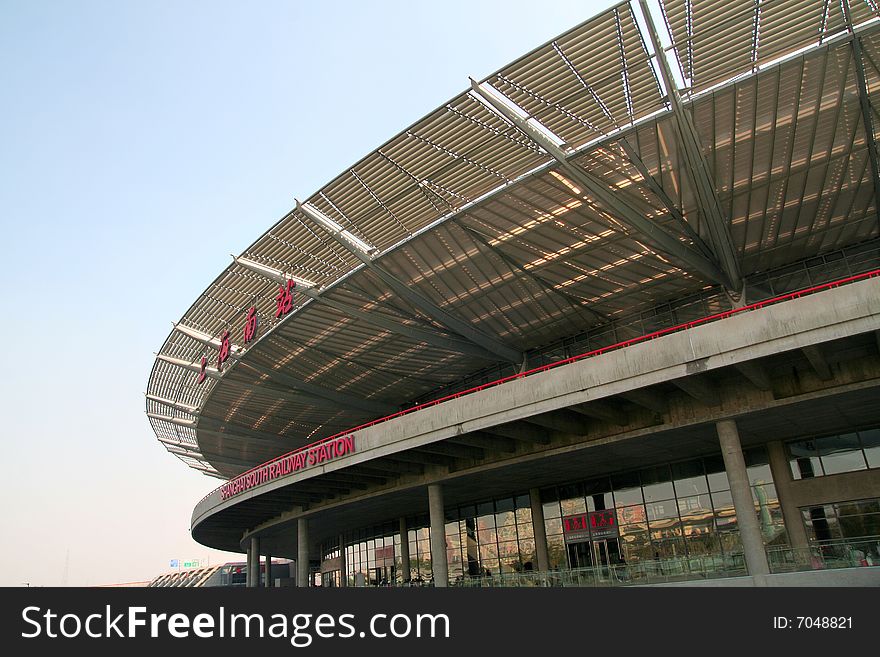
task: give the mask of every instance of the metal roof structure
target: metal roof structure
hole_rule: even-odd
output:
[[[530,350],[659,303],[720,285],[735,299],[754,274],[877,237],[879,180],[874,126],[880,84],[880,8],[875,0],[632,0],[612,7],[482,80],[388,141],[300,203],[231,263],[190,307],[162,345],[148,381],[146,409],[157,438],[190,467],[220,478],[232,477],[268,459],[357,424],[393,412],[433,391],[499,362],[521,368]],[[276,319],[276,295],[287,280],[295,280],[292,311]],[[245,346],[241,330],[250,307],[258,308],[258,339]],[[223,333],[231,332],[231,356],[220,371],[214,366]],[[211,364],[201,385],[197,381],[203,357]]]

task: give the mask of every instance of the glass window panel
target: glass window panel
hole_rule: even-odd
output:
[[[634,472],[632,473],[626,473],[614,476],[611,483],[613,488],[615,505],[619,507],[626,506],[643,502],[641,486],[638,473]]]
[[[757,506],[771,504],[778,501],[778,497],[775,485],[768,483],[766,484],[758,485],[751,487],[753,500]]]
[[[880,513],[880,500],[876,499],[870,499],[868,500],[862,500],[854,502],[840,503],[835,505],[838,516],[859,515],[869,513]]]
[[[765,446],[755,446],[743,450],[744,460],[747,468],[770,464]]]
[[[652,546],[654,550],[654,558],[664,560],[683,558],[687,556],[687,551],[684,539],[680,537],[666,536],[659,538],[652,531]]]
[[[497,536],[499,541],[512,540],[517,540],[517,529],[515,523],[507,526],[502,527],[498,527],[496,530]]]
[[[647,516],[644,505],[639,504],[616,509],[616,513],[618,524],[628,524],[646,522]]]
[[[499,571],[499,565],[497,557],[496,559],[488,559],[481,561],[481,565],[483,569],[484,576],[489,577],[493,576],[498,575]]]
[[[498,543],[498,553],[499,557],[516,557],[518,560],[519,552],[519,545],[517,541],[506,541]]]
[[[555,570],[568,567],[567,556],[563,536],[560,534],[547,537],[548,549],[548,559],[551,569]]]
[[[682,518],[693,516],[700,517],[705,516],[711,518],[713,514],[713,510],[711,500],[707,493],[702,495],[698,495],[680,498],[678,501],[679,512]]]
[[[520,555],[523,562],[532,561],[535,571],[537,568],[537,564],[535,552],[536,552],[535,545],[535,541],[531,539],[520,539],[519,546]]]
[[[614,506],[611,490],[611,481],[607,478],[601,478],[586,482],[584,485],[584,493],[589,511],[609,509]]]
[[[827,475],[863,470],[867,468],[857,433],[850,433],[834,436],[829,436],[815,440],[817,448],[824,472]]]
[[[664,501],[649,503],[645,505],[648,520],[653,525],[653,521],[668,519],[678,519],[678,511],[676,501],[673,499]]]
[[[493,514],[477,517],[477,529],[495,528],[495,517],[493,512]]]
[[[702,460],[696,458],[695,460],[672,464],[671,469],[677,497],[680,497],[708,493],[708,482],[704,473]]]
[[[513,498],[502,498],[504,499],[497,500],[495,504],[496,508],[496,512],[502,512],[513,511],[515,507]]]
[[[532,521],[532,517],[531,510],[528,506],[524,508],[518,508],[515,513],[516,513],[516,521],[518,525],[523,526],[531,526]]]
[[[515,505],[517,509],[531,509],[530,496],[528,495],[520,495],[515,498]]]
[[[516,531],[519,539],[528,538],[532,538],[534,535],[534,529],[532,524],[530,522],[523,524],[518,524],[516,527]]]
[[[561,510],[560,506],[558,502],[543,503],[542,505],[545,518],[557,518],[561,517]]]
[[[480,516],[494,515],[494,504],[491,502],[485,502],[477,505],[477,515]]]
[[[586,512],[586,506],[584,498],[581,496],[579,497],[565,498],[560,501],[562,515],[565,516]]]
[[[796,480],[805,479],[822,476],[822,468],[816,450],[816,446],[814,440],[801,440],[787,443],[787,448],[790,455],[790,464],[793,478]]]
[[[499,559],[499,572],[503,574],[509,574],[523,571],[522,565],[519,559],[518,555],[508,557]]]
[[[492,528],[478,529],[478,541],[481,546],[490,543],[494,545],[497,540],[497,536],[495,528],[491,527]]]
[[[672,485],[670,468],[666,465],[645,469],[640,472],[641,481],[645,502],[651,502],[673,498],[675,494]]]
[[[561,518],[545,518],[545,531],[548,536],[552,534],[562,534],[563,532],[562,522]]]
[[[717,456],[707,457],[703,459],[709,485],[710,492],[718,491],[729,490],[729,484],[724,466],[722,456],[718,455]]]
[[[869,468],[876,468],[880,467],[880,429],[871,429],[871,430],[859,432],[861,441]]]
[[[497,544],[493,542],[494,543],[481,544],[479,547],[479,552],[481,561],[484,561],[488,559],[497,559],[498,555],[498,551]]]
[[[863,515],[853,515],[840,517],[838,521],[840,527],[841,533],[844,538],[856,538],[875,537],[880,535],[880,514],[865,514]]]
[[[500,528],[501,527],[514,526],[516,523],[516,518],[513,510],[496,513],[496,526]]]
[[[729,491],[721,491],[712,494],[712,501],[715,512],[716,527],[721,531],[729,530],[736,528],[736,516],[731,495]]]

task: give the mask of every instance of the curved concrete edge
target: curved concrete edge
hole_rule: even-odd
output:
[[[191,527],[195,527],[209,517],[255,497],[327,473],[468,432],[667,381],[781,352],[880,329],[880,277],[874,277],[751,311],[531,375],[527,379],[518,379],[355,432],[358,447],[356,453],[260,485],[221,502],[219,488],[198,503],[193,512]]]

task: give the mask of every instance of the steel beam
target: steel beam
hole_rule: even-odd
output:
[[[303,395],[336,402],[340,408],[348,407],[357,409],[372,414],[383,416],[397,412],[399,408],[377,401],[369,400],[328,389],[318,385],[301,381],[283,372],[256,364],[249,359],[240,361],[240,367],[245,367],[290,387]]]
[[[397,295],[452,332],[504,360],[517,364],[523,361],[523,354],[487,335],[468,322],[457,317],[441,308],[382,267],[375,259],[369,250],[363,250],[353,246],[351,240],[343,236],[341,232],[328,228],[328,223],[335,224],[310,204],[296,201],[297,210],[303,215],[322,228],[338,243],[360,260]]]
[[[874,193],[875,212],[880,224],[880,158],[878,152],[875,134],[872,109],[868,92],[863,56],[861,37],[854,34],[849,5],[850,0],[842,0],[841,5],[847,25],[848,30],[852,36],[851,43],[855,68],[859,90],[859,101],[871,169]]]
[[[655,56],[667,93],[668,100],[671,107],[676,138],[685,160],[685,169],[691,179],[697,201],[707,227],[713,252],[728,281],[727,287],[738,294],[742,291],[743,283],[738,253],[733,243],[729,225],[722,209],[715,183],[710,174],[708,164],[704,155],[697,132],[690,114],[685,110],[646,0],[639,0],[652,44]]]
[[[541,125],[533,118],[527,121],[475,81],[471,80],[472,90],[500,115],[512,123],[556,160],[568,176],[585,190],[622,223],[638,233],[634,238],[645,242],[682,264],[688,269],[698,272],[710,281],[730,287],[730,280],[717,263],[690,247],[645,216],[642,211],[623,195],[612,190],[603,181],[584,169],[570,162],[569,155],[558,146],[545,134],[534,125]]]
[[[316,302],[332,307],[342,314],[415,341],[455,353],[460,353],[486,359],[494,362],[498,359],[495,354],[471,342],[424,328],[405,323],[402,319],[395,318],[383,313],[371,313],[344,302],[332,299],[326,296],[326,291],[311,283],[300,290],[303,294]],[[288,277],[281,271],[244,258],[233,256],[236,263],[275,282],[285,282],[289,279],[300,280],[293,277]]]

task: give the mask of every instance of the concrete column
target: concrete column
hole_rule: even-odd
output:
[[[540,495],[540,491],[537,487],[529,490],[531,513],[537,561],[536,568],[539,572],[548,572],[550,569],[546,535],[545,520]]]
[[[347,587],[347,570],[346,555],[344,539],[344,534],[339,534],[340,560],[341,567],[340,587]]]
[[[401,517],[399,521],[399,528],[401,547],[401,571],[402,581],[406,582],[410,581],[410,575],[411,571],[410,560],[408,536],[408,530],[405,517]]]
[[[775,441],[767,444],[770,467],[781,508],[789,540],[790,546],[798,551],[797,556],[803,556],[804,561],[809,561],[809,543],[802,516],[798,508],[792,504],[791,484],[793,480],[784,444],[780,441]]]
[[[445,534],[445,519],[442,488],[440,484],[429,484],[428,488],[431,542],[432,572],[433,570],[434,587],[447,587],[448,581],[448,567]]]
[[[735,510],[746,563],[750,575],[762,575],[770,573],[763,540],[755,509],[737,427],[733,420],[724,420],[716,423],[717,431]]]
[[[297,522],[297,544],[296,587],[308,587],[309,564],[308,533],[308,518],[299,518]]]
[[[265,578],[264,580],[266,588],[271,588],[274,584],[272,577],[272,568],[271,555],[266,554],[265,557]]]
[[[250,540],[250,545],[248,553],[247,566],[247,587],[259,587],[260,561],[259,563],[260,553],[260,539],[253,536]]]

